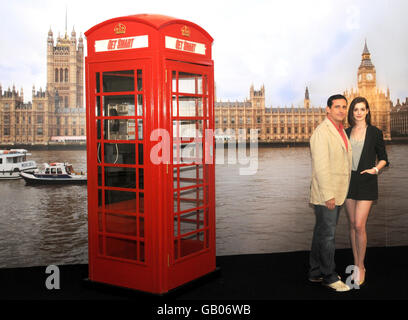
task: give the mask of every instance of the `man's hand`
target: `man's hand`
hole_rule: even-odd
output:
[[[326,206],[329,210],[333,210],[335,207],[335,198],[333,198],[325,202]]]

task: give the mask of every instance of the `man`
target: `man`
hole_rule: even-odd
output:
[[[326,109],[327,117],[315,130],[310,140],[312,163],[312,176],[310,201],[314,206],[316,219],[310,256],[309,281],[314,282],[320,282],[335,291],[341,292],[351,290],[340,278],[336,272],[334,259],[335,249],[335,232],[341,206],[344,202],[347,195],[351,172],[352,158],[351,146],[342,124],[347,114],[347,99],[342,95],[333,95],[328,100]]]

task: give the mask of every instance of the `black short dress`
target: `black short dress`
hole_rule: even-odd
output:
[[[378,175],[365,173],[361,174],[359,173],[365,170],[373,168],[376,164],[376,160],[383,160],[387,162],[386,166],[389,166],[388,156],[387,155],[382,131],[375,126],[369,125],[367,128],[363,147],[357,170],[351,172],[351,178],[347,198],[357,200],[378,200]],[[350,127],[345,130],[349,138],[350,138],[352,128]]]

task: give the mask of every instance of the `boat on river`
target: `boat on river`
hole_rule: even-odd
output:
[[[66,163],[61,163],[57,162],[55,163],[45,163],[42,171],[32,173],[28,173],[22,172],[21,177],[25,180],[26,184],[36,185],[53,184],[87,184],[87,178],[86,174],[82,173],[78,173],[74,171],[72,164]]]
[[[23,149],[12,149],[8,150],[0,150],[0,180],[13,179],[21,179],[20,173],[25,172],[33,172],[37,169],[37,165],[35,161],[31,160],[27,160],[27,156],[31,155],[27,150]]]

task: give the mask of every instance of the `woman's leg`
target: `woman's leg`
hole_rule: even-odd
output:
[[[358,258],[356,244],[356,237],[355,226],[356,216],[355,218],[356,212],[356,205],[357,201],[352,199],[346,199],[345,202],[345,206],[347,214],[347,216],[349,224],[349,237],[354,259],[354,265],[358,266]]]
[[[367,240],[366,225],[368,217],[373,201],[369,200],[358,200],[356,204],[355,211],[355,228],[357,259],[356,264],[359,268],[360,274],[360,282],[364,281],[365,275],[365,270],[364,263],[366,251],[367,244]]]

